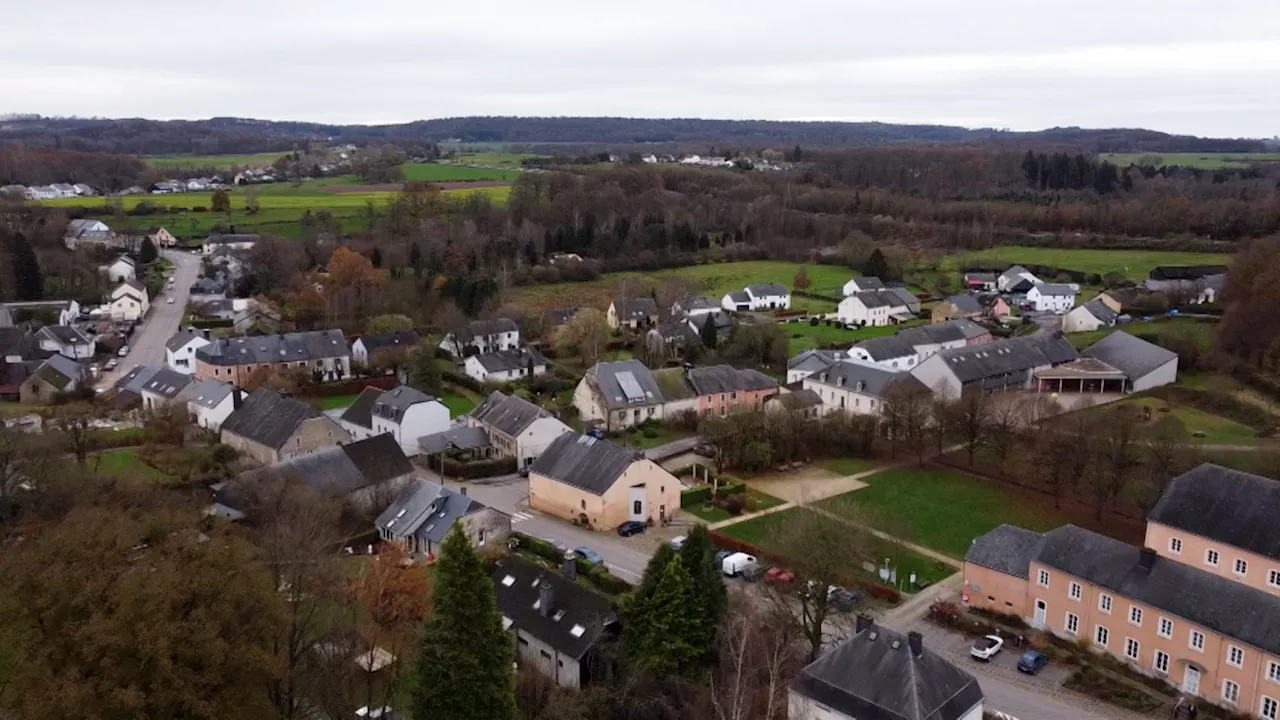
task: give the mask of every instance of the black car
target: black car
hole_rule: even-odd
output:
[[[693,452],[698,455],[710,458],[714,458],[717,453],[716,447],[710,444],[702,443],[697,445],[693,448]]]
[[[645,532],[646,527],[645,523],[640,521],[626,521],[618,526],[617,530],[617,534],[623,537],[627,537]]]
[[[530,471],[530,466],[524,466],[518,469],[518,475],[525,478],[529,477]]]

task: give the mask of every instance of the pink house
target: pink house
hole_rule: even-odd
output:
[[[767,399],[780,391],[776,380],[754,369],[737,369],[727,365],[686,369],[685,378],[688,385],[696,395],[697,411],[701,416],[724,415],[740,409],[760,410]]]

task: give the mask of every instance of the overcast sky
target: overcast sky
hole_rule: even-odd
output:
[[[0,12],[0,112],[163,118],[233,116],[343,123],[377,123],[465,115],[594,115],[867,121],[934,123],[1027,130],[1054,126],[1143,127],[1197,135],[1267,137],[1280,135],[1280,0],[643,0],[305,0],[161,0],[24,2],[12,0]]]

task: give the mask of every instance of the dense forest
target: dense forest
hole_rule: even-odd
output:
[[[743,120],[607,118],[569,117],[468,117],[426,120],[386,125],[337,125],[230,118],[160,121],[141,119],[54,118],[20,116],[0,121],[0,141],[15,140],[52,147],[90,151],[137,154],[193,153],[218,154],[291,150],[306,142],[440,142],[569,143],[617,146],[644,144],[728,145],[758,148],[795,145],[828,148],[892,145],[907,143],[1003,143],[1021,147],[1069,146],[1087,152],[1248,152],[1266,149],[1261,141],[1177,136],[1151,130],[1056,128],[1031,133],[930,125],[907,125],[867,122],[790,122]]]

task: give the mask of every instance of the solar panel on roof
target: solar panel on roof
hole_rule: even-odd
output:
[[[640,402],[645,399],[645,395],[634,375],[630,370],[617,373],[616,377],[623,392],[629,402]]]

